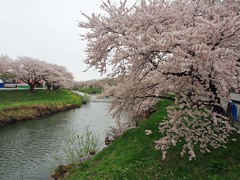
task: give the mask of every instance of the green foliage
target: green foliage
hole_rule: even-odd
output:
[[[102,93],[103,89],[102,91],[102,88],[97,87],[89,88],[83,87],[79,89],[79,91],[84,93],[91,94],[98,94]]]
[[[77,132],[73,131],[73,130],[66,135],[65,142],[65,146],[63,149],[63,154],[58,154],[54,157],[56,161],[60,164],[64,164],[66,162],[71,163],[75,163],[82,162],[87,159],[88,159],[97,152],[97,148],[99,144],[99,135],[95,134],[91,131],[89,130],[89,126],[86,126],[85,131],[82,135],[78,135]]]
[[[161,151],[155,150],[154,145],[156,144],[153,142],[163,136],[158,131],[158,123],[164,120],[164,118],[167,114],[166,107],[173,103],[173,101],[165,100],[158,105],[158,109],[148,120],[141,123],[137,128],[129,130],[121,137],[108,147],[98,154],[91,160],[84,163],[77,168],[73,169],[67,179],[146,179],[222,179],[238,179],[240,176],[240,143],[238,142],[231,141],[232,138],[239,139],[240,141],[240,135],[235,133],[227,144],[227,148],[221,148],[213,150],[209,153],[203,154],[198,152],[197,160],[189,161],[187,157],[183,158],[179,155],[181,151],[181,144],[177,144],[177,146],[170,148],[166,161],[161,159],[162,155]],[[147,129],[152,130],[153,134],[150,136],[145,135],[145,130]]]
[[[226,173],[229,169],[228,165],[224,162],[220,161],[220,162],[213,160],[210,165],[209,171],[211,174],[215,174],[215,173],[217,174]]]
[[[91,98],[88,94],[84,93],[83,98],[83,104],[85,104],[89,103]]]

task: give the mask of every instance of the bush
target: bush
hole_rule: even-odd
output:
[[[79,135],[74,131],[69,132],[66,137],[65,142],[65,146],[62,151],[63,151],[63,153],[55,155],[54,159],[60,164],[64,164],[65,162],[69,163],[73,163],[82,162],[96,154],[98,145],[99,145],[99,135],[97,134],[93,134],[93,132],[89,130],[89,126],[86,126],[86,129],[84,133],[85,134]]]
[[[102,93],[103,89],[99,87],[96,87],[90,88],[83,87],[78,90],[81,92],[83,92],[89,94],[98,94]]]
[[[83,98],[83,104],[85,104],[89,103],[91,98],[88,94],[84,93]]]

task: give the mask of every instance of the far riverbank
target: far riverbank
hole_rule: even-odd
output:
[[[34,118],[55,112],[58,112],[66,110],[80,107],[83,103],[83,98],[79,94],[66,90],[50,90],[52,91],[44,90],[37,90],[33,92],[26,90],[20,91],[0,91],[0,128],[14,122],[17,122]]]

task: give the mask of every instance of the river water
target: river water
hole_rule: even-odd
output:
[[[104,142],[104,139],[109,126],[113,124],[114,120],[108,115],[107,107],[110,103],[102,102],[91,102],[91,103],[80,108],[67,111],[44,116],[33,120],[12,124],[0,129],[0,180],[19,180],[23,179],[36,180],[49,179],[49,177],[58,164],[54,159],[55,155],[60,152],[65,142],[66,134],[72,130],[77,131],[80,135],[84,133],[86,126],[89,126],[89,129],[95,133],[99,134],[100,143]],[[103,145],[99,148],[103,148]]]

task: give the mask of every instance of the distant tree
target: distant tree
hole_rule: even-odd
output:
[[[44,75],[43,79],[46,83],[47,89],[49,90],[53,87],[54,83],[56,83],[61,77],[61,72],[57,71],[54,64],[48,64],[47,68],[44,69]]]
[[[43,74],[44,74],[43,79],[46,83],[48,90],[52,89],[50,88],[57,89],[61,87],[66,88],[71,88],[73,85],[73,78],[72,74],[68,71],[67,71],[66,67],[57,65],[55,64],[51,64],[49,63],[47,67],[46,69],[45,67]]]
[[[74,89],[77,90],[82,87],[83,87],[83,85],[81,81],[75,81],[73,87],[74,85]]]
[[[23,56],[21,57],[19,57],[13,62],[11,74],[17,78],[28,84],[30,87],[30,91],[34,91],[35,86],[41,81],[43,80],[44,74],[43,72],[48,65],[47,63],[31,57]]]
[[[102,78],[104,79],[100,79],[96,80],[97,79],[84,81],[75,82],[74,84],[74,88],[77,89],[84,87],[85,88],[96,88],[103,89],[105,85],[106,86],[113,86],[115,84],[116,80],[115,78]]]
[[[74,84],[74,78],[72,73],[68,71],[67,72],[67,68],[65,72],[64,70],[64,75],[63,73],[64,78],[59,84],[61,87],[66,88],[73,88]]]
[[[108,63],[112,68],[112,76],[119,77],[119,84],[115,87],[111,87],[107,92],[115,97],[112,104],[113,115],[118,116],[125,110],[134,117],[151,110],[161,98],[171,91],[176,94],[175,105],[168,110],[168,120],[160,124],[159,130],[166,135],[156,142],[156,149],[162,150],[164,160],[168,147],[183,140],[184,144],[181,155],[188,153],[190,160],[195,157],[194,146],[199,145],[202,152],[209,152],[211,148],[217,148],[226,143],[229,135],[234,130],[223,115],[223,110],[220,102],[221,98],[229,98],[229,91],[231,87],[238,92],[240,88],[240,70],[239,66],[240,60],[240,0],[143,0],[133,5],[127,5],[127,0],[118,4],[107,1],[101,6],[105,13],[101,15],[95,14],[91,16],[84,15],[88,21],[79,23],[79,27],[90,30],[83,37],[88,41],[87,52],[88,56],[85,62],[91,67],[95,67],[102,73],[106,73]]]
[[[1,78],[4,83],[12,76],[9,73],[11,69],[11,65],[13,61],[9,56],[5,55],[1,55],[0,58],[0,80]]]

